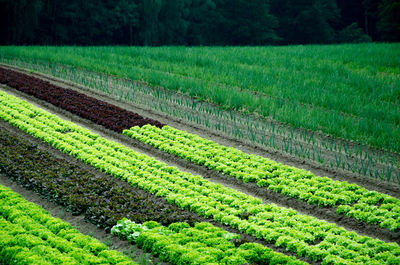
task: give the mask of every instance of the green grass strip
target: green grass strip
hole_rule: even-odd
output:
[[[90,131],[58,117],[4,92],[0,92],[0,118],[28,133],[48,143],[54,147],[102,171],[158,196],[166,197],[169,202],[203,216],[212,217],[217,221],[274,244],[298,255],[316,261],[321,261],[325,264],[335,264],[330,261],[332,255],[345,259],[347,264],[397,264],[400,260],[400,246],[396,243],[388,243],[370,237],[362,236],[331,223],[312,217],[300,214],[294,210],[278,206],[274,204],[263,204],[261,200],[222,185],[213,183],[201,177],[186,173],[148,156],[138,153],[127,147],[116,142],[105,139]],[[244,214],[249,218],[241,218]]]

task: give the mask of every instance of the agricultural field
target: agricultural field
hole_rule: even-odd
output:
[[[400,46],[396,44],[361,44],[353,45],[266,47],[165,47],[155,48],[119,47],[0,47],[0,264],[277,264],[400,264],[400,69]]]
[[[74,82],[120,99],[167,115],[231,138],[301,161],[308,161],[319,166],[346,174],[364,176],[386,182],[400,183],[400,127],[399,91],[400,83],[399,73],[400,47],[399,44],[377,44],[271,47],[195,47],[191,48],[177,47],[144,48],[136,47],[1,47],[0,52],[0,61],[44,73]]]

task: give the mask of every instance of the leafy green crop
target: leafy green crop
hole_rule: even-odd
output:
[[[321,45],[278,47],[162,47],[158,48],[140,47],[0,47],[0,57],[44,62],[52,64],[62,64],[97,72],[101,72],[132,80],[144,81],[154,86],[161,86],[171,91],[179,91],[202,100],[207,100],[225,109],[243,110],[282,122],[297,128],[309,129],[315,132],[321,131],[333,136],[368,144],[381,149],[400,151],[400,123],[399,92],[400,83],[398,63],[400,57],[399,44],[360,44],[356,45]]]
[[[167,202],[165,198],[159,197],[132,186],[128,183],[119,181],[115,178],[91,171],[81,163],[73,165],[68,160],[55,156],[26,139],[25,135],[16,135],[8,130],[1,127],[0,132],[0,174],[12,179],[27,189],[33,190],[49,200],[57,203],[73,214],[84,215],[85,219],[102,229],[109,231],[121,218],[126,217],[138,223],[146,222],[151,220],[159,222],[164,225],[177,222],[187,222],[191,224],[202,221],[200,217]]]
[[[312,217],[300,214],[294,210],[271,204],[265,204],[259,199],[209,181],[199,176],[195,176],[168,165],[146,155],[141,154],[119,143],[105,139],[96,134],[58,117],[4,92],[0,92],[0,118],[58,149],[100,170],[140,188],[161,197],[165,197],[169,202],[203,216],[215,218],[214,220],[271,243],[312,260],[325,262],[325,259],[334,255],[346,260],[348,264],[354,263],[363,264],[389,264],[400,259],[400,246],[396,243],[387,243],[380,240],[362,236],[331,223]],[[364,245],[359,251],[353,249],[353,245],[359,246]],[[245,212],[249,218],[241,218]],[[326,248],[327,244],[332,244],[331,248]]]
[[[81,234],[68,223],[53,217],[38,205],[27,201],[21,196],[10,189],[0,185],[0,264],[7,264],[113,264],[124,265],[135,264],[132,260],[117,251],[109,250],[107,246],[94,238]]]
[[[255,115],[249,115],[241,105],[244,99],[240,97],[232,97],[234,109],[228,108],[223,108],[208,101],[204,101],[202,97],[191,97],[176,91],[150,85],[144,80],[134,80],[116,75],[111,75],[107,72],[93,71],[85,67],[76,67],[73,63],[67,62],[60,64],[58,60],[51,63],[47,60],[33,59],[28,56],[12,56],[8,54],[3,57],[0,48],[0,60],[8,64],[39,72],[80,84],[93,91],[104,93],[121,101],[131,103],[154,111],[161,112],[171,117],[204,127],[220,134],[245,142],[249,142],[255,145],[302,159],[307,159],[327,168],[334,168],[382,181],[400,183],[400,155],[391,151],[396,150],[393,139],[397,139],[398,123],[392,127],[383,124],[377,129],[381,132],[375,137],[369,137],[367,141],[358,140],[355,142],[350,139],[344,140],[324,131],[321,124],[326,123],[331,127],[336,126],[339,133],[344,133],[344,127],[352,128],[349,133],[353,133],[355,124],[359,123],[361,130],[357,135],[368,134],[382,121],[381,110],[388,107],[387,100],[382,100],[381,106],[372,108],[378,115],[378,120],[368,121],[362,118],[342,112],[343,108],[348,106],[342,106],[339,112],[329,113],[329,108],[325,107],[320,111],[314,111],[313,115],[309,117],[303,113],[296,118],[296,112],[305,107],[309,111],[313,111],[313,105],[301,103],[293,110],[284,110],[281,114],[291,117],[295,123],[291,124],[282,123],[261,115],[257,109]],[[379,58],[386,58],[378,64],[389,65],[377,67],[377,57],[372,60],[361,60],[362,67],[371,64],[378,68],[377,75],[379,79],[384,78],[387,70],[390,78],[398,76],[398,71],[392,68],[395,63],[396,57],[388,57],[394,50],[386,49],[383,53],[379,54]],[[393,129],[393,136],[384,150],[372,142],[381,142],[385,138],[384,133],[391,134]],[[212,88],[208,92],[220,102],[226,103],[226,96]],[[268,99],[276,99],[279,108],[287,108],[291,100],[272,96]],[[398,98],[396,90],[390,89],[383,91],[385,99]],[[382,44],[363,45],[363,48],[371,49],[376,53],[380,53]],[[299,128],[303,123],[318,120],[312,130],[308,127]],[[196,95],[202,88],[194,83],[189,88]],[[248,93],[245,97],[245,101],[252,107],[251,98],[258,94]],[[230,87],[227,93],[230,97],[240,87]],[[372,89],[379,94],[368,100],[367,104],[380,97],[380,90]],[[347,89],[338,93],[334,91],[334,96],[340,96],[351,91]],[[308,99],[312,100],[318,95],[323,95],[324,93],[309,95]],[[179,82],[173,81],[172,86],[179,88]],[[345,60],[360,60],[359,56]],[[301,96],[306,95],[309,91],[301,91]],[[175,76],[167,72],[167,79]],[[200,63],[203,68],[211,66]],[[329,106],[340,106],[340,104],[329,104]],[[266,107],[276,108],[277,106],[267,105]],[[265,102],[261,96],[258,101]],[[368,71],[375,71],[372,66]],[[13,50],[15,47],[4,47]],[[359,46],[351,45],[351,49]],[[356,107],[361,107],[354,101]],[[306,80],[303,85],[311,81]],[[367,90],[368,96],[372,92]],[[361,99],[367,98],[364,94]],[[330,96],[323,99],[329,100]],[[151,48],[155,50],[163,48]],[[202,79],[202,75],[196,79]],[[250,52],[254,49],[249,47]],[[321,129],[323,134],[318,133]],[[294,93],[283,96],[290,96]],[[126,68],[132,66],[134,62]],[[397,104],[392,102],[392,106]],[[357,53],[353,52],[351,56]]]
[[[237,247],[234,242],[239,242],[240,235],[230,233],[209,223],[197,223],[192,227],[186,223],[174,223],[166,227],[154,222],[149,222],[142,224],[137,224],[125,218],[118,222],[112,229],[111,233],[129,241],[133,242],[145,250],[159,256],[161,260],[167,261],[174,265],[185,264],[205,264],[209,265],[226,264],[236,265],[243,264],[290,264],[295,265],[308,264],[294,258],[275,252],[268,248],[256,243],[244,243]]]
[[[382,193],[368,190],[355,184],[350,184],[345,181],[336,181],[329,178],[316,176],[311,172],[284,165],[260,156],[245,153],[233,147],[227,147],[216,143],[212,141],[166,125],[161,129],[151,125],[133,127],[129,130],[123,130],[124,134],[166,152],[211,169],[247,182],[256,182],[258,186],[266,188],[290,197],[295,198],[324,207],[336,207],[339,214],[345,214],[364,222],[376,224],[395,232],[400,231],[400,200]]]

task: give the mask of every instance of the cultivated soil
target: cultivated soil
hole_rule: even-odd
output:
[[[170,165],[178,167],[180,170],[203,176],[213,182],[221,184],[255,197],[261,198],[266,203],[274,203],[280,206],[289,207],[294,209],[303,214],[317,217],[317,218],[332,222],[363,235],[374,237],[389,242],[400,242],[400,233],[391,232],[376,225],[367,224],[345,216],[337,214],[335,208],[323,208],[316,205],[312,205],[294,198],[290,198],[279,193],[263,188],[258,187],[255,183],[244,183],[240,180],[222,174],[198,165],[156,149],[148,145],[124,135],[111,130],[59,108],[47,102],[28,95],[8,86],[0,85],[1,88],[8,93],[12,94],[48,111],[55,114],[64,119],[71,121],[96,133],[107,139],[116,141],[137,151],[153,157]],[[67,157],[64,158],[75,160],[75,159]]]
[[[108,233],[94,225],[85,221],[84,215],[75,216],[68,212],[63,208],[30,190],[24,188],[4,175],[0,174],[0,184],[9,187],[29,201],[31,201],[41,206],[48,211],[54,216],[62,219],[70,223],[83,233],[94,237],[108,244],[111,244],[111,248],[130,254],[131,252],[136,257],[148,257],[154,262],[151,264],[169,264],[164,262],[162,263],[155,257],[144,252],[135,246]],[[16,136],[21,137],[26,140],[35,145],[38,149],[49,153],[53,156],[68,161],[72,164],[84,169],[103,176],[114,179],[116,178],[99,171],[91,166],[84,163],[52,147],[48,144],[27,134],[19,129],[0,119],[0,130],[6,130]],[[62,112],[58,113],[50,107],[42,106],[36,102],[31,101],[28,97],[24,97],[23,93],[12,93],[4,88],[1,84],[0,89],[29,102],[45,110],[56,114],[60,117],[74,122],[79,125],[89,129],[97,133],[110,140],[119,141],[112,135],[119,136],[124,136],[94,124],[92,128],[89,121],[85,124],[80,122],[81,118],[77,117],[77,120],[74,120],[74,115],[70,114],[70,119],[67,118]],[[294,254],[283,249],[252,236],[242,233],[238,230],[220,223],[208,218],[198,217],[199,221],[212,223],[214,225],[232,233],[241,234],[241,243],[250,242],[255,242],[266,246],[276,251],[290,256],[294,256],[299,259],[314,265],[320,264],[320,262],[311,261],[303,257],[299,257]],[[120,143],[124,144],[130,141],[130,138],[121,137]],[[116,180],[122,184],[126,185],[124,181]],[[103,130],[96,130],[96,127],[99,127]],[[171,162],[169,164],[179,166]],[[110,135],[104,133],[108,131]],[[136,148],[131,145],[130,147]],[[190,172],[195,173],[195,171]]]
[[[107,139],[116,141],[139,152],[153,157],[170,165],[178,167],[180,170],[203,176],[209,180],[262,199],[266,203],[275,203],[281,206],[290,207],[301,213],[332,222],[363,235],[369,236],[389,242],[400,242],[400,233],[391,232],[376,225],[370,225],[342,215],[337,215],[335,208],[322,208],[315,205],[310,205],[305,202],[285,196],[267,189],[258,187],[255,183],[245,183],[232,177],[224,175],[206,168],[168,154],[143,143],[135,140],[57,107],[47,102],[26,94],[4,85],[0,85],[0,89],[21,98],[62,118],[71,121],[96,133]],[[363,178],[337,171],[328,171],[315,164],[284,156],[278,153],[271,152],[219,135],[214,132],[188,124],[180,120],[171,118],[163,114],[143,109],[132,104],[123,103],[109,96],[98,93],[86,88],[40,74],[31,74],[30,75],[40,78],[58,86],[74,90],[133,112],[137,113],[143,117],[152,119],[179,129],[194,133],[223,145],[235,147],[245,152],[260,155],[279,162],[308,170],[319,176],[327,176],[336,180],[343,180],[360,185],[370,190],[374,190],[385,193],[400,199],[400,187],[394,184],[378,182],[368,178]],[[111,235],[91,224],[86,222],[83,215],[75,216],[53,203],[41,197],[32,191],[27,190],[4,176],[0,174],[0,184],[9,187],[29,200],[42,206],[54,216],[61,218],[78,227],[81,232],[92,236],[111,245],[112,248],[139,256],[143,255],[142,251],[134,246]],[[66,159],[72,163],[77,164],[87,169],[98,172],[97,170],[59,151],[0,120],[0,129],[6,129],[36,144],[40,148],[59,158]],[[289,255],[293,254],[250,236],[243,234],[236,230],[207,219],[203,221],[208,221],[231,232],[241,234],[243,239],[254,242],[258,242],[275,250]],[[312,264],[319,264],[305,259],[300,258]],[[157,258],[151,257],[154,262],[158,262]],[[19,69],[22,73],[30,73]]]
[[[180,119],[175,119],[162,113],[144,109],[143,107],[138,107],[131,103],[124,103],[112,97],[79,85],[46,75],[39,73],[35,73],[19,68],[0,64],[4,67],[40,78],[60,87],[72,89],[98,99],[139,114],[141,116],[155,120],[181,130],[185,130],[189,132],[214,141],[225,146],[232,146],[245,152],[259,155],[271,159],[280,163],[311,171],[318,176],[326,176],[334,180],[347,181],[350,183],[355,183],[367,189],[384,193],[400,199],[400,185],[394,184],[372,179],[367,177],[362,177],[340,169],[324,168],[318,163],[306,160],[302,160],[293,156],[289,156],[275,151],[265,149],[224,136],[215,132],[186,122]],[[282,139],[277,138],[278,145],[281,145]]]

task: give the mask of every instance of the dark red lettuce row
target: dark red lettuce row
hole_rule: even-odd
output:
[[[139,223],[152,220],[167,225],[176,222],[187,222],[192,225],[196,222],[208,221],[203,218],[168,203],[164,198],[158,197],[102,173],[96,174],[78,164],[74,165],[69,161],[55,157],[46,151],[41,150],[35,145],[7,130],[0,128],[0,173],[15,180],[26,188],[31,189],[39,193],[44,197],[65,207],[74,214],[84,214],[87,220],[109,231],[119,220],[125,217]]]
[[[39,99],[47,101],[57,107],[64,109],[81,117],[92,121],[107,128],[117,132],[121,132],[134,126],[141,126],[150,124],[161,128],[164,125],[157,121],[143,117],[136,113],[131,112],[114,105],[108,103],[67,88],[63,88],[40,79],[29,75],[0,67],[0,82],[27,94],[31,95]]]

